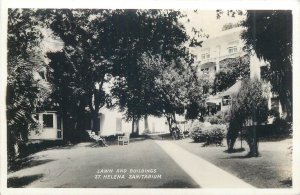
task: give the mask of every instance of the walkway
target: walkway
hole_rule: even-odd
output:
[[[215,187],[222,188],[254,188],[254,187],[238,178],[221,169],[214,165],[191,153],[177,145],[169,141],[155,141],[175,162],[196,182],[203,188],[217,188]]]

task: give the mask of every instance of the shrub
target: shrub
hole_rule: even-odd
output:
[[[192,138],[194,141],[195,142],[203,142],[204,138],[205,137],[201,137],[201,134],[204,129],[205,125],[204,123],[197,121],[195,121],[195,122],[191,124],[190,129],[190,134]]]
[[[203,134],[202,136],[206,138],[205,141],[205,145],[213,144],[217,144],[221,145],[222,143],[222,141],[225,136],[226,126],[224,125],[210,125],[212,126],[208,126],[202,133]]]
[[[66,141],[62,140],[41,140],[41,141],[34,143],[36,142],[30,143],[32,142],[24,143],[20,144],[19,151],[20,155],[19,156],[20,158],[25,157],[31,154],[47,149],[59,146],[64,146],[66,145]]]
[[[205,117],[205,121],[210,123],[213,124],[225,124],[229,122],[229,112],[227,111],[218,111],[215,115],[207,116]]]
[[[220,122],[218,117],[214,115],[209,116],[205,117],[205,121],[210,123],[213,124],[221,124],[218,122]]]
[[[275,129],[276,133],[281,134],[290,134],[291,132],[291,126],[287,121],[282,118],[276,117],[273,123],[274,131]]]
[[[224,137],[225,137],[226,127],[225,125],[221,125],[217,124],[212,125],[208,123],[195,122],[191,127],[191,136],[195,143],[196,142],[204,142],[205,145],[214,144],[221,144]]]

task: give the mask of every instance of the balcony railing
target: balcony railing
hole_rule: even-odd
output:
[[[218,62],[228,58],[235,58],[243,56],[246,53],[242,51],[239,52],[230,54],[229,54],[217,57],[214,57],[206,59],[202,59],[200,60],[200,64],[202,64],[210,62]]]

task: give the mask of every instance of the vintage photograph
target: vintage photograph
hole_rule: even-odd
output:
[[[7,143],[7,188],[145,188],[208,189],[212,188],[255,189],[291,189],[293,185],[292,173],[293,135],[293,10],[253,10],[121,9],[65,9],[9,8],[7,18],[7,74],[6,97]]]

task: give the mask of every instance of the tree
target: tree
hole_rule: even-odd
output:
[[[271,10],[265,11],[247,11],[246,18],[242,25],[246,28],[241,37],[245,40],[247,50],[254,50],[259,59],[262,59],[270,63],[270,73],[269,80],[272,86],[272,91],[278,94],[283,110],[287,115],[287,120],[292,120],[292,71],[292,25],[293,23],[291,11],[275,10]]]
[[[245,137],[250,149],[249,156],[258,156],[258,138],[256,130],[256,125],[266,121],[268,117],[268,93],[267,88],[261,81],[255,80],[244,80],[238,93],[233,99],[232,106],[230,112],[229,128],[227,136],[227,141],[229,149],[228,152],[233,150],[234,143],[238,135],[238,132],[244,128],[246,131]]]
[[[173,66],[170,66],[161,70],[161,74],[156,80],[156,84],[159,91],[162,102],[163,113],[167,119],[169,126],[171,132],[172,127],[176,122],[175,113],[183,114],[185,108],[189,108],[193,104],[197,103],[199,109],[197,114],[198,116],[205,104],[205,100],[207,96],[208,92],[206,89],[209,84],[208,77],[203,76],[203,77],[197,74],[197,67],[193,67],[186,64],[179,69],[178,69],[174,63]]]
[[[234,84],[235,84],[238,79],[246,78],[250,78],[250,59],[249,55],[245,54],[247,55],[241,57],[235,58],[231,58],[223,60],[220,63],[221,70],[216,75],[214,79],[213,87],[213,91],[214,93],[221,92],[227,89],[233,85]]]
[[[232,29],[240,26],[242,24],[238,23],[234,23],[236,24],[230,22],[225,24],[224,24],[222,28],[222,31],[224,31]]]
[[[172,10],[47,10],[47,19],[49,27],[53,30],[54,34],[61,38],[65,46],[61,54],[49,54],[49,58],[52,60],[50,64],[53,69],[52,77],[52,81],[55,85],[54,96],[59,103],[61,108],[65,108],[62,112],[69,115],[73,118],[76,129],[81,129],[80,120],[80,113],[84,113],[87,104],[94,119],[96,119],[100,108],[106,103],[108,95],[104,93],[103,86],[111,77],[113,77],[115,96],[119,101],[115,104],[119,104],[122,110],[126,110],[127,119],[133,119],[133,122],[149,114],[158,115],[157,111],[153,107],[154,103],[158,99],[155,95],[154,80],[150,77],[152,72],[143,65],[143,54],[147,53],[153,55],[160,54],[164,60],[169,62],[183,58],[190,60],[187,50],[183,45],[188,39],[192,40],[190,44],[197,45],[201,44],[193,37],[188,37],[182,24],[178,22],[179,17],[184,17],[180,12]],[[77,81],[70,82],[65,82],[60,78],[64,78],[68,81],[73,77]],[[66,91],[70,91],[68,95],[62,94]],[[70,67],[63,70],[60,66]],[[67,103],[66,108],[62,105]],[[63,88],[59,86],[67,85]]]
[[[179,22],[179,18],[184,17],[179,11],[169,10],[119,10],[112,15],[111,29],[110,32],[116,32],[108,35],[109,37],[117,33],[120,38],[115,41],[115,37],[110,38],[111,42],[115,49],[112,53],[115,53],[113,63],[118,65],[115,70],[119,76],[116,80],[114,87],[113,92],[122,110],[126,110],[126,115],[128,120],[139,120],[141,117],[151,115],[159,116],[163,113],[161,95],[158,89],[155,79],[159,77],[163,69],[176,64],[175,68],[183,66],[181,62],[190,63],[193,61],[187,47],[183,44],[187,42],[194,45],[201,44],[194,38],[187,35],[183,25]],[[158,58],[160,62],[156,63]]]
[[[39,71],[46,67],[40,45],[43,38],[43,34],[40,27],[44,25],[40,21],[36,10],[24,9],[8,9],[8,43],[7,66],[8,70],[7,85],[7,95],[6,100],[7,106],[6,110],[7,114],[8,159],[10,164],[16,157],[15,145],[19,146],[21,141],[27,141],[29,130],[33,130],[36,124],[31,115],[44,101],[48,96],[51,88],[48,84],[37,79]]]
[[[64,48],[61,53],[47,54],[51,61],[50,65],[53,70],[51,74],[51,80],[54,84],[55,88],[53,96],[55,101],[59,104],[59,108],[65,118],[71,119],[70,131],[76,129],[78,133],[82,131],[84,127],[83,120],[84,116],[89,115],[93,120],[93,130],[97,131],[97,119],[100,108],[103,107],[108,100],[108,96],[103,89],[103,85],[110,79],[112,71],[112,64],[109,60],[111,55],[108,52],[109,45],[105,33],[107,33],[107,26],[105,18],[109,16],[110,11],[104,10],[47,10],[47,17],[51,18],[48,25],[52,30],[64,43]]]

